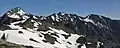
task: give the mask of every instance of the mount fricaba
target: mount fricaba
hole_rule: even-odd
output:
[[[102,16],[94,14],[91,14],[85,17],[82,17],[75,14],[70,14],[61,12],[57,13],[54,13],[48,16],[38,16],[28,13],[24,12],[21,8],[17,7],[13,9],[9,11],[8,11],[2,16],[0,18],[0,48],[120,48],[120,37],[119,39],[120,33],[120,20],[113,20],[107,17]]]

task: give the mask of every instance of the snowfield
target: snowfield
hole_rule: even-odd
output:
[[[31,46],[39,48],[49,48],[47,47],[52,48],[56,48],[54,47],[63,48],[69,48],[67,47],[74,48],[78,48],[76,47],[80,44],[76,43],[76,41],[80,36],[84,36],[83,35],[71,34],[71,35],[68,39],[64,39],[66,38],[60,34],[70,35],[68,34],[62,30],[59,30],[54,28],[48,27],[52,30],[45,31],[47,32],[41,31],[35,31],[31,29],[31,31],[23,29],[21,28],[23,27],[13,25],[16,23],[17,23],[19,22],[14,22],[13,24],[12,22],[10,26],[9,24],[10,27],[14,29],[19,29],[17,30],[10,30],[0,31],[0,37],[4,36],[3,35],[4,32],[5,34],[6,41],[11,42],[17,44]],[[52,36],[56,38],[58,42],[55,41],[55,44],[51,44],[48,42],[46,43],[41,40],[45,40],[43,33],[44,34],[51,34],[52,33],[56,33],[59,37],[59,38],[55,36],[51,35]],[[39,42],[37,42],[31,41],[30,38],[34,39],[35,40]],[[39,37],[40,34],[42,37]],[[69,42],[72,44],[67,43]],[[18,33],[21,32],[23,33]],[[81,48],[83,48],[82,46]],[[85,48],[85,45],[84,46]]]

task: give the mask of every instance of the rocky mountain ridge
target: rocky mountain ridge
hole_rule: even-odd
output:
[[[8,41],[6,42],[11,42],[19,45],[30,46],[34,47],[35,48],[54,48],[119,48],[119,40],[120,40],[119,36],[120,20],[113,20],[107,17],[101,16],[102,15],[91,14],[85,17],[78,16],[77,14],[71,14],[62,12],[56,13],[54,13],[48,16],[38,16],[28,13],[24,12],[20,7],[17,7],[7,12],[2,16],[0,18],[0,35],[1,39]]]

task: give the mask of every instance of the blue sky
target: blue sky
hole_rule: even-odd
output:
[[[36,15],[48,15],[54,12],[63,12],[74,13],[78,13],[76,14],[85,16],[88,15],[92,13],[100,14],[101,15],[105,15],[113,19],[120,19],[120,1],[118,0],[0,0],[0,15],[1,15],[6,12],[6,11],[11,9],[15,7],[19,7],[18,6],[22,8],[27,12],[29,12]]]

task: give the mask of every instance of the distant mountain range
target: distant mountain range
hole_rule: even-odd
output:
[[[12,10],[6,12],[3,16],[0,17],[0,48],[34,48],[120,48],[120,20],[113,20],[107,17],[95,14],[91,14],[85,17],[82,17],[76,14],[67,13],[63,12],[54,13],[50,15],[46,16],[37,16],[30,13],[25,12],[19,7],[18,7],[11,9]]]

